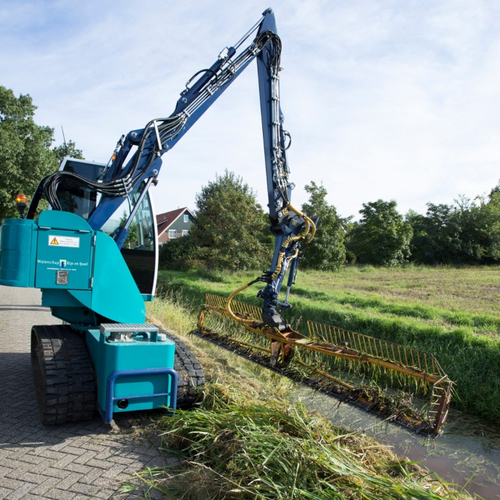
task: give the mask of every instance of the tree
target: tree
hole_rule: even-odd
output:
[[[486,256],[487,261],[498,262],[500,259],[500,185],[497,185],[491,192],[486,203],[485,202],[483,212],[484,228],[488,235],[488,250]]]
[[[473,201],[466,197],[460,196],[454,205],[436,205],[431,203],[427,204],[427,212],[425,216],[414,213],[408,215],[407,220],[412,226],[414,233],[412,244],[412,258],[417,262],[435,264],[480,264],[497,262],[500,258],[500,191],[495,187],[488,197],[476,197]]]
[[[348,248],[356,255],[358,262],[369,264],[387,266],[395,266],[400,265],[407,261],[410,255],[410,244],[413,233],[411,225],[403,219],[402,215],[398,213],[396,201],[392,200],[388,202],[380,200],[363,204],[363,209],[359,212],[362,216],[360,221],[352,224],[348,237]]]
[[[16,217],[15,197],[20,192],[30,195],[34,191],[42,177],[55,170],[57,163],[54,153],[49,149],[53,141],[53,131],[50,127],[40,126],[35,123],[33,118],[36,108],[29,95],[21,95],[17,99],[12,91],[0,85],[0,166],[2,175],[0,177],[0,221],[7,217]]]
[[[190,233],[193,243],[197,248],[197,258],[205,264],[208,269],[219,269],[242,270],[260,267],[270,256],[270,248],[264,244],[265,238],[264,234],[265,226],[262,208],[256,202],[255,194],[241,178],[227,171],[223,176],[216,175],[216,180],[203,187],[201,191],[196,198],[197,211],[196,218],[191,228]]]
[[[328,204],[326,200],[327,192],[326,188],[321,184],[319,187],[313,180],[311,183],[305,186],[305,190],[309,193],[309,202],[302,205],[302,211],[312,218],[318,217],[319,221],[315,237],[311,243],[307,248],[301,262],[306,268],[310,268],[327,271],[338,270],[344,263],[346,259],[346,251],[344,243],[345,233],[343,225],[344,221],[338,216],[334,206]]]
[[[411,245],[412,256],[414,261],[425,264],[454,263],[458,263],[460,259],[461,247],[460,225],[455,213],[456,208],[445,204],[438,204],[428,203],[426,215],[420,215],[413,212],[407,215],[407,222],[411,224],[414,234]]]
[[[197,267],[197,255],[198,251],[191,235],[187,235],[174,239],[170,240],[160,246],[159,253],[159,265],[161,269],[187,271],[188,269]]]
[[[456,260],[457,263],[464,263],[469,264],[480,263],[487,254],[490,243],[485,219],[486,205],[485,201],[478,198],[473,201],[464,196],[460,196],[458,200],[455,200],[455,205],[452,217],[453,221],[459,230],[459,251]]]
[[[59,163],[67,156],[72,158],[79,159],[84,159],[82,151],[76,148],[76,144],[72,141],[70,139],[67,143],[53,148],[52,151],[56,158]]]

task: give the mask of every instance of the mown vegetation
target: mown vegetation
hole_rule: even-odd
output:
[[[308,319],[333,325],[429,352],[436,357],[445,371],[455,383],[455,395],[452,402],[454,407],[497,424],[500,417],[500,314],[496,307],[500,293],[500,267],[461,269],[409,267],[411,268],[395,268],[351,267],[338,273],[318,272],[304,272],[300,274],[297,285],[293,288],[290,300],[295,307],[286,312],[287,320],[300,330],[302,322]],[[161,286],[166,291],[180,292],[196,308],[202,305],[206,292],[226,295],[255,276],[250,273],[207,273],[199,272],[179,273],[163,271],[160,275]],[[259,305],[255,289],[249,289],[239,296],[242,300]]]
[[[149,306],[150,320],[178,333],[189,343],[204,367],[207,385],[202,406],[194,411],[177,412],[174,417],[165,417],[155,422],[155,432],[161,433],[164,450],[178,454],[179,463],[170,467],[144,470],[139,476],[150,494],[154,490],[167,499],[244,499],[261,500],[284,499],[404,499],[471,498],[468,494],[454,491],[433,474],[414,463],[394,455],[389,449],[363,434],[335,426],[323,417],[306,409],[302,404],[290,402],[285,395],[290,392],[292,383],[288,380],[202,340],[186,335],[195,319],[192,309],[172,300],[159,300]],[[121,491],[132,491],[137,485],[127,484]]]

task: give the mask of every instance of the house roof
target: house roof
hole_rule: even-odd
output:
[[[164,232],[183,214],[187,211],[194,219],[194,214],[186,207],[156,215],[156,219],[158,230],[158,235],[160,235]]]

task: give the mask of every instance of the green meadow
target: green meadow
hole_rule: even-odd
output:
[[[300,272],[289,299],[293,306],[284,315],[294,328],[305,333],[304,322],[310,320],[324,323],[419,349],[433,354],[454,383],[453,407],[495,423],[500,419],[500,313],[497,306],[500,298],[500,267],[452,268],[409,267],[402,268],[347,267],[339,272]],[[161,271],[159,277],[159,294],[175,294],[194,311],[203,304],[206,293],[227,295],[241,285],[257,277],[260,272],[236,273],[177,272]],[[260,300],[255,297],[258,289],[256,284],[235,298],[259,306]]]

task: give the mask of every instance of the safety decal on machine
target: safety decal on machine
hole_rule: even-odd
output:
[[[66,247],[79,248],[80,244],[80,237],[73,237],[57,235],[49,235],[48,238],[49,246],[55,246]]]

